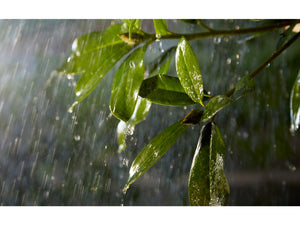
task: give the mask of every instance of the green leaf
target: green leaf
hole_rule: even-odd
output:
[[[176,68],[177,74],[182,85],[185,91],[190,97],[194,101],[200,103],[202,106],[203,104],[202,102],[204,93],[202,76],[200,70],[196,57],[188,41],[183,37],[182,37],[179,42],[177,46],[176,54],[175,58],[176,62]]]
[[[252,92],[255,88],[255,80],[249,76],[248,75],[241,78],[236,85],[233,95],[230,97],[232,101],[236,101],[240,98],[247,94],[248,93]]]
[[[187,128],[189,126],[181,124],[181,120],[172,125],[167,128],[151,140],[147,146],[143,149],[135,159],[132,164],[129,173],[129,177],[124,189],[125,192],[133,182],[134,182],[140,177],[156,163],[167,151],[183,133]]]
[[[128,48],[127,52],[132,48],[123,43],[123,40],[116,35],[126,32],[123,26],[119,24],[116,25],[113,25],[102,31],[98,32],[94,32],[86,34],[74,40],[72,47],[72,52],[58,72],[67,75],[73,75],[85,72],[94,72],[98,69],[99,65],[99,61],[102,57],[98,55],[103,49],[117,45],[119,48],[124,45]],[[112,52],[116,49],[112,49],[108,52]]]
[[[59,72],[66,75],[82,74],[76,85],[75,90],[76,98],[74,103],[70,109],[72,112],[73,107],[89,95],[103,78],[108,71],[127,53],[133,48],[117,36],[126,31],[122,25],[118,24],[111,26],[105,30],[100,32],[94,32],[80,37],[74,41],[72,48],[72,52]]]
[[[133,134],[134,129],[135,125],[141,122],[147,115],[149,111],[151,106],[151,102],[143,98],[139,97],[136,104],[135,109],[131,117],[127,123],[121,120],[118,125],[117,130],[117,136],[119,147],[118,152],[123,152],[126,148],[126,138],[127,134]]]
[[[131,135],[131,131],[135,128],[133,127],[131,127],[130,124],[127,123],[121,120],[120,120],[117,127],[117,135],[118,145],[119,143],[118,151],[119,153],[124,151],[126,148],[126,137],[129,132]]]
[[[145,98],[154,103],[165,105],[176,106],[182,106],[187,105],[196,104],[185,92],[178,78],[165,75],[157,75],[144,80],[141,86],[139,93],[141,97]]]
[[[159,38],[162,36],[167,35],[169,33],[167,28],[167,24],[165,19],[153,19],[154,26],[156,34],[156,37]]]
[[[291,123],[290,130],[292,133],[293,134],[298,130],[300,123],[300,71],[299,71],[295,81],[294,82],[293,87],[291,91],[290,98],[290,113]]]
[[[134,111],[138,96],[138,93],[144,77],[144,55],[147,49],[147,45],[145,45],[137,49],[130,55],[127,58],[120,67],[117,72],[114,79],[112,87],[110,103],[110,109],[114,116],[126,122],[130,119]]]
[[[213,123],[209,123],[202,127],[201,133],[196,150],[194,156],[190,172],[189,179],[188,189],[190,205],[194,206],[198,206],[225,205],[230,192],[230,190],[224,171],[225,149],[225,145],[220,132],[217,126]]]
[[[201,122],[205,122],[212,118],[216,113],[226,106],[231,103],[231,101],[227,96],[223,95],[218,95],[211,98],[211,99],[207,104],[204,110],[201,120]]]
[[[146,99],[142,98],[139,95],[137,101],[135,108],[135,109],[129,121],[127,122],[131,124],[131,125],[135,125],[141,122],[147,115],[151,107],[151,102]]]
[[[172,47],[159,56],[152,62],[147,66],[146,70],[149,71],[149,76],[151,76],[159,74],[167,74],[169,68],[171,63],[173,54],[175,53],[176,47]]]

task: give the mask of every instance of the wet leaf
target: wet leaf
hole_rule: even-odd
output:
[[[150,71],[149,72],[149,76],[151,76],[159,74],[167,74],[170,64],[172,60],[173,54],[175,53],[176,47],[171,47],[158,57],[152,62],[148,65],[146,70]]]
[[[135,125],[141,122],[147,115],[151,107],[151,102],[146,99],[142,98],[139,95],[138,98],[135,108],[135,109],[129,121],[128,121],[131,125]]]
[[[82,74],[76,85],[75,90],[76,98],[73,107],[89,95],[112,67],[127,53],[133,48],[131,46],[123,42],[123,40],[116,35],[127,31],[123,26],[118,24],[119,25],[113,25],[101,32],[94,32],[80,37],[74,41],[72,48],[72,52],[70,56],[59,72],[67,75]]]
[[[151,102],[139,96],[133,113],[131,117],[127,123],[121,120],[118,125],[117,130],[117,136],[119,147],[118,151],[121,152],[125,150],[126,148],[126,137],[129,133],[130,135],[133,133],[135,125],[136,125],[142,121],[147,115],[151,107]]]
[[[205,122],[212,118],[216,113],[226,106],[231,103],[231,101],[227,96],[223,95],[217,95],[210,99],[210,100],[207,104],[204,110],[201,120],[201,122]]]
[[[67,59],[62,67],[58,72],[67,75],[74,75],[79,74],[85,72],[94,72],[98,69],[99,65],[99,60],[102,58],[98,56],[101,51],[106,48],[115,46],[116,45],[120,46],[124,45],[123,41],[116,35],[127,32],[123,25],[117,24],[118,25],[113,25],[102,31],[98,32],[92,32],[84,35],[74,40],[72,47],[72,51],[70,55]],[[126,46],[129,52],[130,47]],[[114,52],[114,49],[111,49],[110,52]]]
[[[249,76],[248,75],[241,78],[236,85],[233,95],[230,97],[232,101],[236,101],[240,98],[247,94],[248,93],[252,92],[255,88],[255,80]]]
[[[182,124],[193,125],[200,123],[202,115],[203,115],[203,110],[194,109],[183,119]]]
[[[200,103],[202,106],[203,104],[202,102],[204,93],[202,76],[200,70],[197,59],[190,45],[186,39],[182,37],[179,42],[177,46],[176,55],[175,57],[177,74],[182,85],[185,91],[190,97],[194,101]]]
[[[141,86],[139,93],[141,97],[145,98],[154,103],[165,105],[176,106],[182,106],[187,105],[196,104],[185,92],[178,78],[165,75],[157,75],[144,80]]]
[[[183,133],[187,128],[189,126],[181,124],[181,120],[172,125],[167,128],[151,140],[147,146],[143,149],[135,159],[132,164],[129,173],[129,177],[124,189],[125,192],[133,182],[134,182],[140,177],[156,163],[167,151]]]
[[[209,123],[202,127],[200,136],[193,160],[190,172],[188,188],[190,205],[195,206],[208,206],[225,205],[230,192],[230,190],[224,171],[225,149],[225,145],[220,132],[217,126],[213,123]]]
[[[130,55],[126,59],[120,67],[117,72],[114,79],[112,87],[110,103],[110,109],[114,116],[126,122],[130,119],[134,111],[136,104],[140,87],[143,81],[144,75],[144,55],[148,45],[144,45],[144,46],[137,49]]]
[[[292,88],[290,96],[290,115],[291,123],[290,130],[292,133],[293,134],[298,130],[300,123],[300,71],[299,71],[295,81]]]
[[[129,133],[131,128],[130,125],[125,122],[121,120],[120,120],[117,127],[117,137],[119,148],[118,146],[118,151],[119,153],[124,151],[125,150],[127,145],[126,144],[126,138],[128,131]]]
[[[167,24],[165,19],[153,19],[154,26],[156,34],[156,37],[159,38],[162,36],[167,35],[169,33],[167,28]]]

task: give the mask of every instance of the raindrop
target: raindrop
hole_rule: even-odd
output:
[[[154,154],[155,158],[156,157],[158,156],[158,152],[155,151]]]
[[[80,135],[75,135],[74,138],[75,141],[80,141]]]
[[[76,94],[76,96],[80,96],[82,92],[83,91],[77,91]]]
[[[162,41],[160,41],[159,44],[159,49],[162,54],[164,51],[164,49],[162,47]]]
[[[159,39],[162,37],[161,34],[156,34],[156,38]],[[159,41],[158,39],[157,41]]]
[[[231,64],[231,58],[227,58],[227,63],[228,65]]]
[[[268,63],[266,67],[268,67],[266,68],[270,67],[270,63]]]
[[[58,121],[60,118],[59,116],[56,116],[55,119],[56,120]]]
[[[135,67],[135,63],[132,61],[131,60],[129,64],[130,68],[134,69]]]
[[[133,135],[134,131],[134,126],[128,126],[127,131],[126,130],[127,135]]]
[[[217,44],[221,43],[221,37],[215,37],[213,40],[214,45],[215,44]]]
[[[296,166],[291,163],[292,162],[286,161],[286,165],[291,172],[295,172],[296,170]]]

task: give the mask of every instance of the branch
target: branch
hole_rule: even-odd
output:
[[[252,78],[253,78],[260,72],[272,61],[278,56],[291,45],[299,38],[300,34],[300,32],[299,32],[293,36],[287,43],[282,46],[275,52],[256,69],[250,74],[248,76]],[[229,97],[234,93],[235,89],[235,88],[231,89],[225,94],[225,95]]]
[[[188,40],[200,39],[204,38],[219,37],[227,36],[240,35],[254,33],[262,32],[266,31],[270,31],[284,27],[292,24],[299,23],[300,21],[300,20],[294,20],[290,21],[286,21],[273,24],[265,26],[250,28],[241,29],[237,30],[211,30],[207,32],[204,32],[192,34],[179,34],[173,33],[169,35],[162,36],[160,39],[178,39],[182,37],[183,36]],[[152,36],[155,37],[155,35]]]
[[[287,43],[282,46],[266,60],[254,71],[250,74],[248,75],[252,78],[253,78],[262,70],[273,60],[278,56],[286,49],[295,41],[299,38],[300,34],[300,32],[299,32],[291,38]]]

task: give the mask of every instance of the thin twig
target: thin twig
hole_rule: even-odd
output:
[[[254,77],[262,70],[273,60],[278,56],[286,49],[295,41],[296,41],[299,36],[300,36],[300,32],[299,32],[291,38],[287,43],[282,46],[266,60],[254,71],[250,74],[248,75],[252,78]]]
[[[278,23],[265,26],[250,28],[241,29],[237,30],[214,30],[206,32],[197,33],[193,34],[181,34],[173,33],[169,35],[162,36],[160,39],[178,39],[182,37],[183,36],[188,40],[200,39],[204,38],[219,37],[227,36],[240,35],[252,33],[256,33],[260,32],[269,31],[276,29],[278,29],[292,24],[300,22],[300,20],[294,20],[290,21],[286,21]],[[154,36],[151,38],[155,38],[155,35],[151,35]]]
[[[272,61],[278,56],[293,43],[299,38],[300,34],[300,32],[299,32],[293,36],[287,43],[282,46],[275,52],[266,60],[258,67],[251,73],[248,76],[252,78],[253,78],[260,72]],[[225,94],[225,95],[229,97],[234,93],[235,89],[235,88],[231,89]]]

